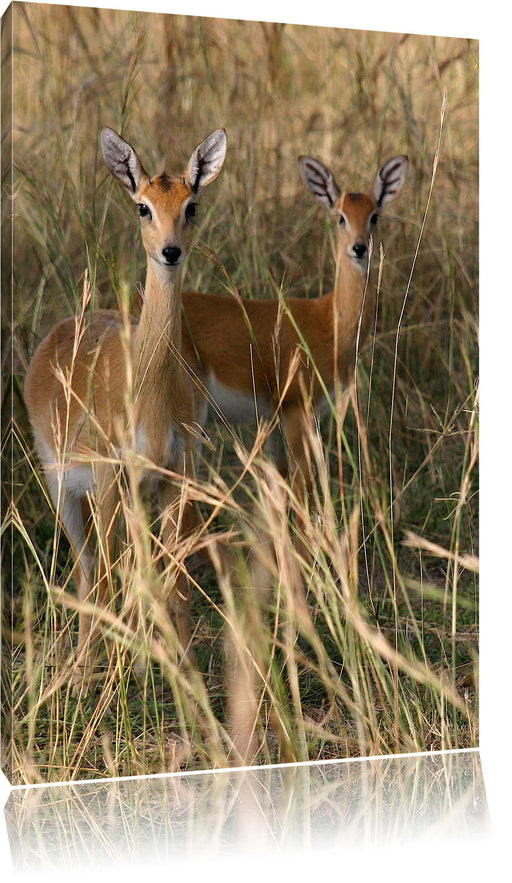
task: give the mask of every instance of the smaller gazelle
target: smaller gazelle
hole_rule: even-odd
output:
[[[101,131],[102,154],[112,174],[125,186],[140,211],[142,242],[147,255],[147,270],[140,320],[132,320],[126,336],[122,315],[114,310],[98,310],[83,316],[81,322],[73,318],[62,321],[43,340],[33,356],[26,376],[25,397],[37,447],[56,512],[72,545],[79,602],[84,605],[93,603],[95,587],[100,608],[108,602],[114,525],[119,504],[119,471],[132,438],[138,455],[144,457],[142,476],[156,486],[162,518],[161,530],[163,546],[170,554],[179,534],[189,533],[196,525],[196,512],[191,502],[178,514],[180,489],[163,470],[172,470],[182,476],[191,475],[198,428],[204,407],[183,368],[181,356],[181,277],[184,260],[192,244],[195,207],[202,188],[215,180],[223,166],[226,149],[226,131],[218,129],[195,149],[182,176],[162,174],[149,178],[133,148],[109,127]],[[185,578],[178,576],[173,594],[182,641],[188,641]],[[91,632],[91,616],[79,611],[78,661],[85,658]],[[106,548],[98,549],[98,571],[95,583],[94,551],[86,518],[92,514],[95,535],[107,538]]]
[[[321,413],[328,407],[326,391],[333,400],[336,383],[340,383],[342,401],[339,421],[343,420],[353,383],[358,346],[362,346],[369,332],[375,309],[375,287],[368,284],[369,243],[381,209],[394,199],[404,184],[408,163],[407,156],[398,156],[385,163],[377,174],[372,195],[341,191],[329,170],[318,160],[304,156],[299,159],[302,176],[309,189],[331,213],[337,224],[335,290],[317,299],[287,298],[284,310],[278,301],[239,299],[207,293],[184,292],[183,352],[188,363],[203,380],[212,406],[229,423],[252,422],[261,417],[269,419],[279,410],[289,455],[292,486],[300,501],[311,486],[306,437],[307,410],[310,395],[317,410]]]

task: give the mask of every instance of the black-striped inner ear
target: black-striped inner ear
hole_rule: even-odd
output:
[[[194,168],[193,170],[195,173],[194,178],[189,180],[190,186],[193,193],[197,193],[200,187],[200,183],[203,179],[203,178],[208,176],[215,161],[199,154],[195,158]]]
[[[131,171],[128,164],[126,166],[126,174],[130,182],[133,193],[135,193],[137,189],[135,181]]]
[[[194,180],[190,179],[189,183],[191,191],[195,194],[197,194],[199,188],[200,172],[201,167],[199,161],[195,165],[196,174]]]
[[[394,197],[399,190],[401,183],[401,173],[402,165],[401,161],[398,160],[389,166],[384,167],[381,171],[380,176],[383,185],[381,194],[378,205],[381,205],[384,197]]]
[[[308,182],[309,188],[313,195],[321,199],[326,199],[328,202],[330,207],[332,208],[334,204],[329,188],[329,184],[331,179],[327,174],[320,171],[316,164],[311,163],[306,160],[303,165],[307,169],[308,175]]]

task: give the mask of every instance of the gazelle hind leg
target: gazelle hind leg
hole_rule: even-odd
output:
[[[58,484],[53,475],[48,475],[48,484],[55,507],[58,521],[61,525],[70,543],[74,560],[73,575],[76,583],[78,600],[81,605],[87,602],[90,596],[93,583],[94,568],[92,551],[85,526],[84,509],[85,499],[82,494],[68,488],[66,482]],[[85,637],[90,628],[90,619],[83,611],[79,609],[79,636],[78,647],[79,655],[85,641]]]
[[[118,496],[115,470],[110,467],[98,469],[96,499],[69,488],[65,489],[60,510],[60,519],[70,541],[75,561],[75,577],[80,608],[78,614],[79,625],[76,664],[73,679],[77,683],[84,677],[84,669],[92,666],[90,643],[98,639],[97,617],[88,608],[96,602],[98,610],[107,606],[110,595],[110,575],[114,534],[114,525]],[[99,561],[97,581],[94,577],[94,551],[93,546],[97,547]],[[90,524],[86,523],[90,514]]]

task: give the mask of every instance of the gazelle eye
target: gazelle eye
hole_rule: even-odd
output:
[[[151,212],[149,208],[146,204],[138,204],[139,212],[141,218],[146,217],[152,218],[151,217]]]
[[[377,224],[378,219],[378,215],[377,213],[373,213],[370,218],[370,223],[373,227],[374,226]]]
[[[196,215],[196,211],[197,205],[196,203],[188,203],[185,210],[185,217],[187,222],[191,221]]]

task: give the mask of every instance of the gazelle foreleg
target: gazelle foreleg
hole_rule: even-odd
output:
[[[314,482],[310,447],[308,441],[308,433],[313,430],[305,410],[303,402],[295,404],[287,404],[282,407],[281,418],[288,451],[288,464],[290,483],[293,496],[296,498],[298,511],[307,511],[307,503],[309,495],[312,491]]]
[[[100,635],[98,622],[101,618],[101,612],[109,606],[112,598],[112,566],[117,516],[119,507],[118,472],[110,463],[94,463],[95,481],[95,495],[83,498],[82,510],[88,511],[89,519],[87,546],[87,556],[91,556],[90,547],[93,537],[96,545],[98,561],[96,579],[94,579],[92,561],[87,580],[80,578],[78,584],[78,598],[83,605],[95,605],[97,613],[84,610],[79,610],[79,630],[77,654],[77,661],[80,666],[87,656],[89,644],[98,642]]]
[[[187,497],[186,480],[182,484],[178,479],[172,480],[164,476],[159,482],[158,493],[158,501],[161,518],[160,536],[162,545],[166,552],[165,567],[169,567],[173,580],[169,601],[169,607],[172,615],[176,622],[177,632],[182,651],[191,664],[196,660],[192,645],[192,635],[190,623],[190,580],[184,568],[184,556],[180,547],[198,528],[199,518],[195,503]],[[184,454],[183,478],[193,474],[193,455],[188,452]]]

